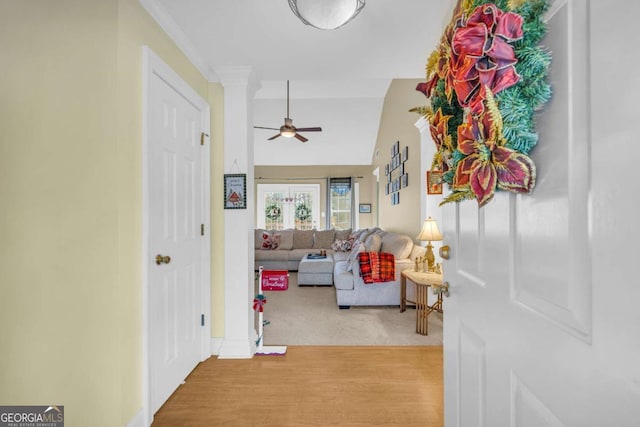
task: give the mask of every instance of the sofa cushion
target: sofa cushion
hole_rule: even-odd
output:
[[[285,263],[288,261],[289,251],[271,250],[264,249],[255,250],[255,262],[268,261],[279,261]]]
[[[293,237],[293,244],[292,249],[310,249],[313,247],[314,235],[314,230],[294,230]]]
[[[335,233],[335,240],[348,240],[352,232],[352,230],[350,227],[349,229],[341,230],[336,230]]]
[[[369,235],[364,243],[366,252],[379,252],[381,247],[382,241],[382,239],[380,235],[374,233],[374,234]]]
[[[330,229],[328,230],[316,231],[313,246],[313,248],[318,249],[331,249],[334,241],[335,235],[335,230]]]
[[[382,238],[382,242],[380,251],[390,253],[394,255],[395,259],[404,259],[409,257],[414,245],[412,239],[408,236],[395,233],[387,233]]]
[[[371,228],[365,229],[360,235],[358,239],[363,242],[365,242],[368,237],[373,234],[377,232],[375,231],[381,230],[377,227],[373,227]]]
[[[294,230],[292,229],[287,229],[279,231],[278,230],[278,234],[280,234],[280,246],[279,246],[281,250],[291,250],[293,247],[293,242]]]
[[[349,253],[345,252],[335,252],[334,251],[333,256],[335,262],[341,261],[345,261],[348,259]]]
[[[354,278],[353,274],[347,271],[348,263],[347,261],[336,261],[334,265],[334,275],[333,279],[335,288],[341,290],[354,290]]]

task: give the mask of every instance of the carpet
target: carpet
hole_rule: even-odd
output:
[[[264,311],[264,319],[270,323],[264,327],[264,345],[442,345],[442,313],[431,313],[429,317],[429,335],[425,336],[416,333],[416,310],[408,307],[404,313],[400,313],[398,306],[382,307],[352,307],[347,310],[339,310],[336,301],[335,288],[331,286],[297,286],[297,273],[291,271],[289,279],[289,289],[285,291],[264,291],[267,302]]]

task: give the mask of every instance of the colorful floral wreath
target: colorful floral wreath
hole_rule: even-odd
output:
[[[551,89],[546,79],[551,61],[551,52],[537,45],[547,31],[542,19],[549,0],[459,0],[450,23],[446,28],[438,47],[429,57],[426,68],[427,82],[419,84],[416,89],[426,95],[430,102],[429,106],[411,109],[429,120],[431,134],[436,146],[436,152],[430,170],[440,171],[452,192],[441,204],[475,198],[481,207],[493,199],[496,189],[520,193],[531,193],[535,186],[537,168],[528,154],[538,141],[533,114],[551,97]]]
[[[311,216],[311,209],[305,204],[298,204],[296,208],[295,215],[296,219],[301,221],[305,221],[309,219]]]
[[[272,221],[276,221],[280,219],[281,215],[281,208],[276,204],[269,204],[265,209],[265,217],[270,220]]]

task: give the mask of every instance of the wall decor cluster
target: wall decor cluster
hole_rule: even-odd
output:
[[[400,144],[398,140],[391,146],[391,161],[385,165],[385,173],[387,180],[385,190],[385,195],[391,195],[391,201],[392,205],[400,204],[400,190],[408,186],[408,174],[405,168],[405,163],[408,158],[408,146],[405,146],[400,152]]]
[[[485,206],[499,189],[517,193],[531,193],[535,187],[536,167],[529,154],[539,140],[535,128],[534,112],[539,110],[551,97],[551,87],[546,81],[551,60],[550,51],[538,45],[547,30],[542,18],[549,5],[549,0],[459,0],[437,47],[428,58],[426,70],[426,81],[415,88],[424,94],[430,104],[409,110],[425,116],[430,125],[430,132],[437,148],[430,170],[442,172],[442,179],[452,191],[440,204],[475,199],[480,207]]]

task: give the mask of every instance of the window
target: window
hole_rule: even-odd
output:
[[[303,230],[310,230],[318,227],[320,214],[320,203],[319,198],[320,186],[316,184],[307,185],[285,184],[258,184],[258,188],[256,224],[258,228],[273,229],[278,230],[292,228]]]
[[[354,223],[353,209],[355,198],[352,178],[329,178],[329,200],[330,222],[331,228],[338,230],[353,228],[357,228],[357,224]]]

